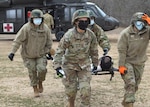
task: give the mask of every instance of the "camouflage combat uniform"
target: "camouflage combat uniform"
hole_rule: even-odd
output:
[[[65,86],[65,91],[68,98],[69,99],[73,98],[74,99],[75,99],[77,91],[77,86],[79,81],[79,84],[81,96],[82,101],[81,102],[82,107],[89,107],[90,102],[91,90],[90,83],[91,79],[90,56],[94,65],[97,66],[98,62],[98,56],[97,43],[95,35],[89,30],[88,28],[84,34],[82,34],[78,33],[75,28],[72,28],[66,33],[60,42],[58,49],[54,58],[54,66],[55,70],[56,68],[61,66],[65,72],[66,76],[67,77],[63,79],[63,83]],[[78,82],[77,80],[78,78]]]
[[[47,59],[46,54],[49,54],[52,46],[52,40],[51,33],[49,29],[46,24],[43,23],[43,15],[42,11],[38,9],[34,9],[33,11],[32,9],[31,15],[30,22],[27,23],[23,25],[23,26],[18,32],[14,40],[13,45],[11,52],[11,53],[9,56],[9,57],[12,61],[13,57],[12,58],[11,54],[15,54],[21,45],[21,55],[24,62],[24,64],[27,68],[29,73],[29,76],[31,83],[30,83],[33,88],[35,93],[35,97],[39,97],[39,95],[38,91],[43,92],[43,88],[42,83],[45,79],[46,74],[47,70],[46,68],[47,64]],[[37,85],[39,87],[39,91],[37,87]]]
[[[54,28],[54,21],[52,16],[48,13],[47,13],[45,14],[44,15],[44,22],[49,28],[50,29]]]
[[[130,26],[125,29],[121,32],[121,35],[118,40],[118,44],[119,60],[119,66],[125,66],[127,69],[127,73],[123,75],[122,74],[122,79],[123,79],[125,84],[124,89],[125,87],[124,102],[127,103],[134,103],[135,101],[135,94],[138,89],[138,87],[141,81],[142,76],[144,69],[145,61],[147,60],[146,51],[147,50],[150,37],[150,27],[148,26],[144,26],[146,27],[142,30],[138,32],[137,33],[134,29],[134,27],[132,23]],[[130,107],[128,106],[123,106],[126,107]],[[137,13],[140,14],[142,13]],[[132,107],[134,106],[129,106]]]
[[[93,31],[96,36],[99,46],[104,50],[106,47],[109,51],[111,47],[109,41],[108,37],[106,35],[101,27],[96,24],[94,24],[91,26],[88,27]]]
[[[29,76],[31,80],[31,86],[37,85],[38,81],[43,81],[45,80],[45,76],[47,71],[46,67],[47,63],[47,60],[45,55],[47,52],[48,54],[50,50],[52,45],[52,41],[51,34],[48,28],[45,24],[41,25],[39,29],[36,28],[29,22],[23,26],[17,34],[13,44],[12,53],[16,53],[21,44],[21,55],[23,59],[25,66],[28,68]],[[37,74],[38,71],[38,76]]]

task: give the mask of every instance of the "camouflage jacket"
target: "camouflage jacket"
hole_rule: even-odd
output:
[[[124,63],[129,63],[139,65],[144,63],[147,59],[146,52],[148,45],[150,37],[150,27],[147,26],[145,30],[144,28],[143,30],[139,32],[135,32],[132,25],[131,25],[125,29],[121,32],[121,35],[118,40],[118,44],[119,60],[119,66],[123,66],[126,64]]]
[[[16,52],[19,48],[21,44],[21,53],[22,57],[33,58],[37,58],[42,56],[46,54],[47,53],[49,53],[52,46],[52,39],[50,31],[48,27],[44,24],[40,25],[40,28],[36,28],[29,22],[27,23],[20,29],[15,38],[13,44],[12,53],[16,53]]]
[[[99,45],[102,49],[107,48],[110,50],[111,46],[110,45],[109,39],[108,38],[101,27],[96,24],[93,25],[88,27],[95,33],[93,34],[95,34]]]
[[[94,34],[91,30],[87,29],[85,33],[83,34],[78,33],[76,30],[76,28],[71,28],[73,29],[68,30],[65,34],[61,40],[55,55],[54,58],[54,69],[55,69],[62,66],[62,63],[66,63],[77,64],[82,68],[83,68],[90,65],[91,63],[90,59],[91,59],[93,64],[96,66],[98,65],[98,55],[97,42],[96,38]]]

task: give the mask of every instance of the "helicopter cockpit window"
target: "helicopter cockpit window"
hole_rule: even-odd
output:
[[[104,11],[102,10],[96,5],[95,7],[98,9],[99,13],[101,13],[101,14],[104,18],[106,15]]]
[[[105,17],[106,15],[104,11],[100,9],[97,5],[89,5],[85,8],[87,8],[87,10],[89,10],[93,11],[96,16],[101,17]]]

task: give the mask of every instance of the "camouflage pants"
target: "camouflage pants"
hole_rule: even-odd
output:
[[[47,60],[45,56],[42,56],[44,57],[31,59],[27,58],[23,58],[24,63],[25,67],[27,67],[29,75],[30,81],[31,86],[33,86],[37,85],[39,81],[44,81],[46,76],[47,69],[46,68],[47,64]]]
[[[71,65],[68,64],[63,66],[63,70],[65,71],[66,76],[67,77],[62,80],[62,81],[65,87],[65,91],[67,98],[68,103],[69,101],[73,100],[74,103],[76,97],[77,91],[78,90],[77,88],[79,85],[80,96],[81,100],[80,105],[80,107],[90,107],[90,102],[91,92],[91,88],[90,84],[91,78],[90,66],[86,67],[85,68],[81,70],[81,68],[77,65]]]
[[[127,103],[134,103],[135,101],[135,94],[138,89],[138,87],[141,81],[142,76],[144,69],[144,64],[140,65],[135,65],[127,63],[125,66],[127,67],[127,73],[124,75],[122,75],[122,79],[123,79],[125,84],[124,89],[125,87],[124,101]]]

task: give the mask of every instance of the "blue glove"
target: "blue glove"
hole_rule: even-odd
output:
[[[103,50],[104,54],[102,55],[104,55],[108,54],[108,50],[109,52],[108,48],[104,48]]]
[[[12,61],[13,61],[14,55],[14,53],[10,53],[8,56],[8,58]]]

